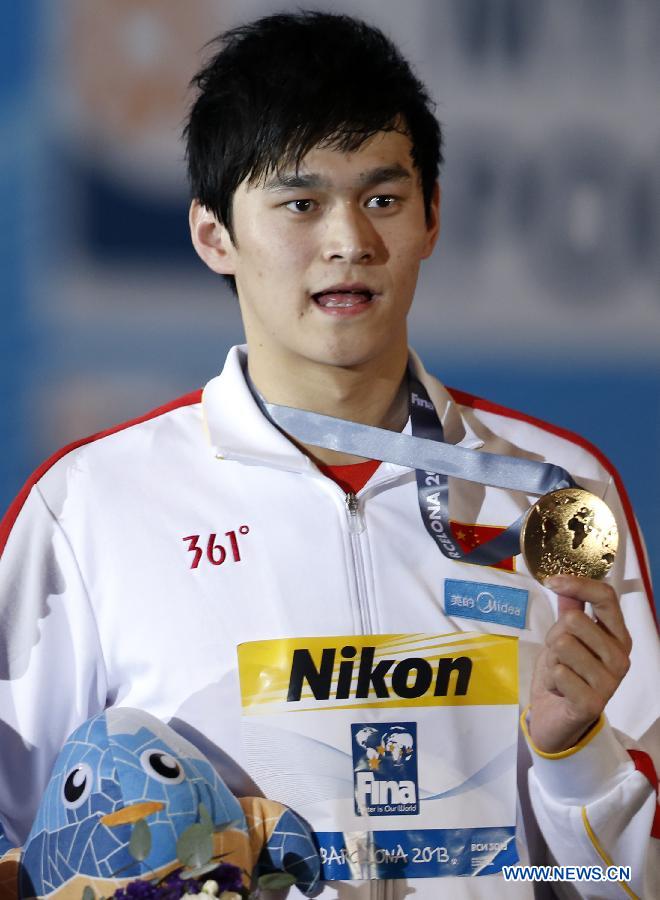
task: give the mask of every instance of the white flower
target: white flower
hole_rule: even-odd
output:
[[[231,891],[223,891],[218,900],[242,900],[241,896],[237,892]]]
[[[212,879],[208,879],[210,880],[205,881],[201,889],[202,893],[206,893],[215,897],[219,895],[219,886],[218,882]]]

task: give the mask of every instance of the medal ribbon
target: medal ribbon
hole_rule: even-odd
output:
[[[353,455],[392,463],[416,470],[420,512],[427,531],[443,554],[451,559],[491,566],[520,552],[520,533],[525,513],[504,531],[490,540],[467,552],[457,545],[451,532],[449,519],[448,476],[490,486],[539,496],[563,488],[577,486],[567,470],[553,464],[484,452],[446,443],[441,422],[427,393],[419,381],[410,375],[410,409],[412,436],[372,426],[368,426],[305,410],[269,403],[250,385],[256,400],[267,418],[282,430],[304,443]]]
[[[463,551],[453,538],[449,518],[448,478],[445,472],[416,470],[420,512],[427,531],[444,555],[450,558],[479,565],[491,566],[520,553],[520,534],[526,512],[501,533],[468,552]],[[563,468],[549,464],[492,454],[465,448],[453,447],[475,458],[475,466],[478,470],[490,458],[494,460],[505,460],[510,464],[503,472],[503,481],[496,485],[494,480],[486,481],[479,476],[467,479],[480,483],[522,491],[529,494],[544,494],[557,489],[574,486],[575,482]],[[432,440],[442,447],[453,446],[445,444],[442,424],[426,391],[419,381],[410,375],[410,416],[413,435]]]

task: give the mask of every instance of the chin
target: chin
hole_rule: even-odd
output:
[[[362,336],[361,340],[338,340],[327,344],[319,349],[318,353],[314,354],[319,363],[331,366],[349,368],[362,366],[378,360],[399,359],[399,349],[401,345],[401,338],[394,332],[383,335],[370,334]],[[404,354],[407,358],[407,342],[404,337],[403,342]]]
[[[320,365],[337,368],[355,368],[363,366],[367,364],[376,358],[381,357],[382,353],[364,350],[360,351],[354,350],[337,350],[337,351],[320,354],[313,356],[313,361]]]

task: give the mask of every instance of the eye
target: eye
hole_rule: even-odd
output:
[[[69,771],[65,779],[62,791],[62,800],[65,807],[69,809],[75,809],[81,806],[87,799],[92,791],[93,779],[93,774],[90,766],[85,763],[80,763]]]
[[[369,199],[366,205],[367,208],[384,209],[388,209],[395,205],[397,201],[397,198],[390,195],[378,195]]]
[[[178,761],[168,753],[158,750],[149,749],[142,752],[140,757],[140,761],[143,768],[148,775],[163,783],[170,784],[177,784],[184,780],[185,774],[182,767]]]
[[[293,200],[285,204],[286,208],[294,212],[303,213],[310,212],[317,207],[316,201],[309,199],[299,199]]]

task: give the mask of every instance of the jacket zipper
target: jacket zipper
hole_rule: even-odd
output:
[[[369,606],[365,565],[360,536],[365,531],[365,525],[359,501],[354,491],[348,491],[345,496],[345,501],[348,517],[348,525],[356,582],[358,609],[361,632],[369,635],[372,631],[372,618]]]
[[[345,500],[348,517],[348,524],[356,581],[360,626],[363,634],[369,634],[373,632],[372,620],[368,598],[365,566],[360,536],[365,531],[365,525],[358,497],[352,490],[345,494]],[[381,881],[369,881],[368,892],[371,900],[385,900],[386,895],[385,882]]]
[[[345,500],[354,566],[356,575],[356,583],[361,630],[365,634],[372,634],[374,630],[367,589],[366,570],[362,548],[361,537],[366,528],[360,500],[352,490],[345,494]],[[373,880],[369,883],[368,894],[371,900],[388,900],[395,897],[396,893],[394,883],[384,880]]]

